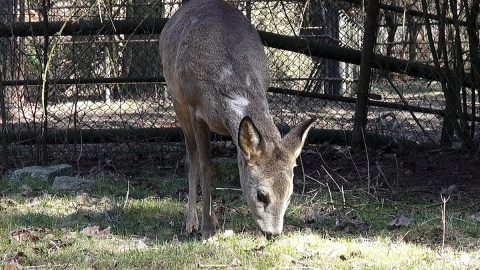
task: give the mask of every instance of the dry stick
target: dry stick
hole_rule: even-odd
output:
[[[305,177],[310,179],[316,182],[321,185],[326,185],[324,184],[320,181],[308,175],[305,175]],[[320,178],[320,173],[317,171],[319,170],[316,171],[319,175]]]
[[[328,182],[326,184],[330,199],[330,204],[334,205],[333,204],[333,199],[332,195]]]
[[[367,144],[366,145],[366,140],[364,132],[363,127],[361,128],[363,140],[366,154],[367,164],[367,191],[369,194],[370,190],[370,186],[371,182],[369,160]]]
[[[395,184],[397,192],[399,189],[399,185],[398,187],[399,181],[398,182],[399,178],[399,166],[397,158],[397,156],[395,153],[394,156],[396,164],[396,177]]]
[[[396,192],[392,185],[391,184],[388,180],[381,168],[379,163],[380,162],[376,161],[377,168],[379,172],[379,173],[383,180],[387,185],[390,189],[393,194],[396,194]]]
[[[303,182],[302,195],[304,195],[305,191],[306,181],[305,172],[303,162],[301,155],[299,157],[301,165],[303,178]]]
[[[446,209],[446,202],[449,200],[450,196],[446,198],[441,195],[442,202],[441,213],[442,231],[442,240],[441,251],[441,255],[443,255],[443,252],[445,243],[446,225],[445,215]]]
[[[352,162],[352,163],[354,166],[358,176],[358,179],[361,180],[361,175],[355,162],[353,159],[352,155],[350,151],[348,151],[349,155],[347,156],[343,151],[342,153],[349,158]]]
[[[197,264],[197,267],[200,268],[226,268],[230,266],[231,265],[223,264],[199,264],[201,263]]]
[[[29,266],[25,266],[21,268],[24,269],[38,269],[57,268],[61,268],[65,269],[69,268],[73,266],[72,264],[55,264],[53,265],[45,265]],[[17,269],[16,267],[15,269]]]
[[[81,170],[80,169],[80,160],[83,155],[83,141],[82,132],[80,132],[80,152],[76,161],[77,165],[77,170],[78,174],[79,174]]]
[[[331,175],[325,168],[322,164],[321,166],[330,178],[335,184],[340,191],[341,192],[344,205],[345,207],[346,203],[345,196],[343,188],[343,184],[341,188]],[[331,202],[333,203],[332,199]],[[330,193],[330,188],[329,191]],[[330,196],[331,198],[331,193]],[[327,183],[328,185],[328,182]]]
[[[298,261],[294,261],[294,263],[297,263],[301,265],[302,266],[286,266],[279,268],[282,269],[304,269],[313,270],[317,270],[320,268],[310,267],[312,266],[307,266],[306,263],[299,263]]]
[[[323,157],[319,152],[317,149],[317,154],[319,155],[322,160],[322,161],[325,165],[326,166],[331,170],[334,171],[326,162]],[[343,177],[337,173],[335,173],[335,175],[342,179],[345,183],[348,183],[348,181]],[[357,168],[354,162],[353,162],[355,167],[356,168]],[[358,168],[357,171],[358,173]],[[351,160],[353,161],[353,159]]]
[[[130,187],[129,180],[127,182],[127,191],[124,204],[123,207],[125,209],[127,205],[129,196]]]
[[[407,108],[412,117],[417,125],[419,126],[422,131],[433,144],[435,144],[435,140],[429,135],[423,126],[419,121],[415,114],[408,103],[408,102],[401,93],[392,81],[390,77],[388,76],[386,76],[387,80],[392,87],[398,95]]]
[[[223,190],[238,191],[242,191],[242,189],[236,188],[225,188],[217,187],[219,188],[215,188],[215,190]]]

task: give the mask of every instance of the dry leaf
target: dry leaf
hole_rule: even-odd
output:
[[[62,235],[61,239],[64,241],[71,239],[73,239],[77,238],[77,233],[75,232],[69,232],[65,233],[64,235]]]
[[[98,234],[99,230],[99,226],[89,226],[91,227],[86,227],[80,232],[83,234],[88,236],[89,235],[94,235]]]
[[[475,222],[479,222],[480,220],[480,212],[479,212],[477,213],[476,213],[471,216],[472,220],[477,221]]]
[[[99,231],[98,234],[99,237],[104,237],[110,234],[111,228],[109,225],[108,227],[104,229]]]
[[[160,214],[159,215],[158,213],[154,215],[154,218],[159,220],[166,221],[170,219],[170,217],[166,215]]]
[[[11,237],[15,240],[20,241],[26,241],[37,242],[39,239],[39,237],[34,234],[35,230],[22,229],[20,230],[10,232]]]
[[[84,258],[84,262],[87,263],[93,263],[95,259],[93,256],[87,253]]]
[[[28,197],[33,191],[33,189],[29,186],[25,184],[21,186],[21,190],[22,190],[21,194],[26,197]]]
[[[370,224],[361,220],[355,219],[350,219],[337,217],[336,222],[334,229],[338,231],[351,232],[349,233],[358,232],[364,232],[369,231],[370,227]]]
[[[133,240],[129,241],[123,241],[119,244],[117,252],[126,252],[134,250],[139,250],[148,248],[148,246],[141,240]]]
[[[4,203],[8,206],[17,206],[18,204],[18,203],[11,199],[7,198],[3,198],[2,201]]]
[[[241,266],[242,265],[240,260],[238,258],[234,258],[228,265],[226,268],[228,270],[232,269],[236,269],[236,268]]]
[[[255,252],[260,252],[264,251],[264,250],[266,246],[265,245],[261,245],[261,246],[256,247],[252,250]]]
[[[21,251],[16,253],[12,261],[15,263],[17,267],[21,268],[21,267],[25,262],[27,258],[27,256],[23,251],[22,253]]]
[[[409,226],[414,220],[414,218],[413,217],[403,216],[405,215],[401,215],[396,217],[395,218],[387,224],[390,226],[394,226],[398,227],[405,226]]]
[[[280,254],[279,259],[281,261],[287,264],[290,264],[296,261],[295,258],[289,255],[285,254]]]
[[[100,237],[104,237],[110,234],[111,228],[110,226],[102,230],[101,231],[99,226],[89,226],[91,227],[86,227],[80,232],[83,234],[89,236],[96,235]]]
[[[451,196],[457,193],[458,193],[458,189],[457,185],[453,184],[446,188],[444,188],[441,190],[441,194],[444,196]]]

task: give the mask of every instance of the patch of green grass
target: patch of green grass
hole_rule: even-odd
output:
[[[454,199],[447,201],[445,246],[442,247],[441,203],[422,200],[419,196],[396,198],[376,197],[360,191],[346,191],[343,195],[337,192],[313,195],[294,195],[287,212],[284,235],[270,241],[259,234],[240,191],[233,189],[214,189],[214,205],[219,220],[218,237],[213,241],[204,243],[198,235],[188,237],[184,233],[184,223],[187,211],[186,203],[187,181],[183,178],[163,177],[159,178],[129,179],[98,177],[94,186],[84,192],[74,193],[54,193],[47,187],[43,187],[32,193],[22,195],[22,188],[1,184],[3,195],[0,201],[0,259],[0,267],[12,263],[24,266],[35,266],[45,269],[190,269],[194,268],[209,269],[223,268],[246,269],[298,268],[323,269],[463,269],[480,267],[479,237],[480,229],[476,220],[469,217],[476,212],[474,207],[467,207],[471,202]],[[387,225],[391,220],[400,215],[414,216],[414,221],[406,226],[394,227]],[[345,220],[351,223],[343,226],[337,225]],[[226,183],[219,183],[224,188]]]

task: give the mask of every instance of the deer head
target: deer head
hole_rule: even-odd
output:
[[[238,146],[240,150],[238,154],[240,178],[241,187],[253,217],[255,221],[263,233],[268,237],[275,236],[281,234],[283,230],[283,219],[293,191],[293,170],[296,165],[296,159],[299,155],[307,135],[308,131],[316,118],[306,120],[292,130],[283,138],[277,141],[268,141],[264,139],[250,117],[246,116],[241,120],[238,135]]]

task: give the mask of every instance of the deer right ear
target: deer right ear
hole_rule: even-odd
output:
[[[249,116],[245,116],[240,123],[238,134],[238,145],[243,153],[245,154],[247,160],[251,159],[252,157],[259,156],[261,151],[260,149],[260,145],[262,138],[252,120]]]

